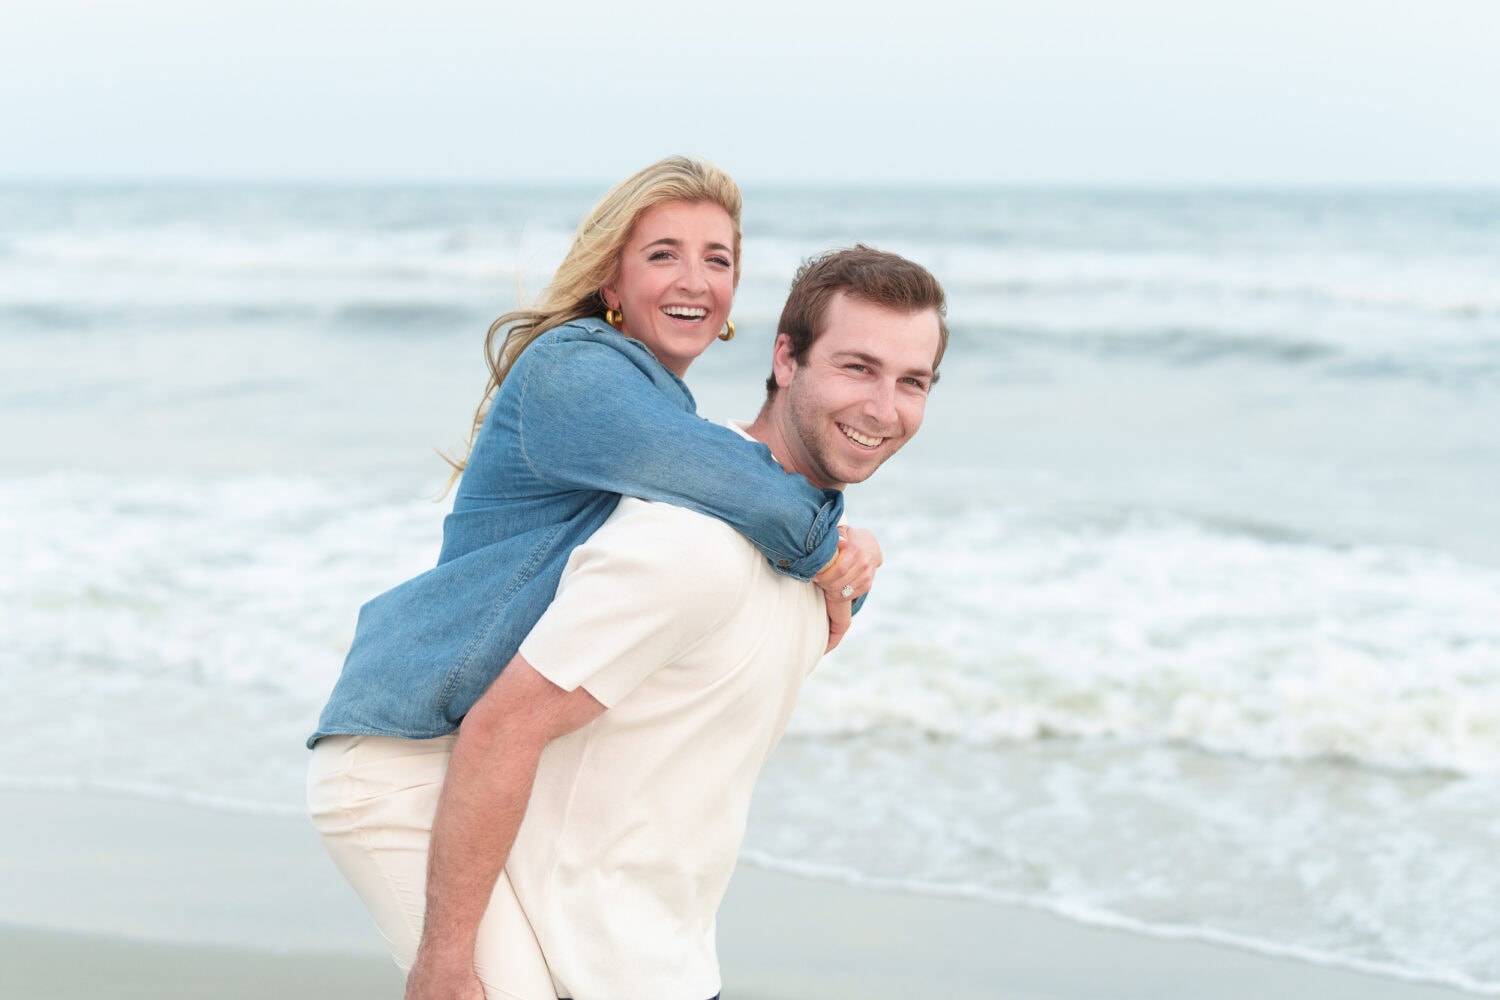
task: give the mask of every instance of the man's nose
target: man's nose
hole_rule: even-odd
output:
[[[899,414],[897,406],[897,390],[894,383],[883,380],[878,380],[871,386],[865,402],[866,414],[872,419],[878,421],[883,429],[890,429],[899,421]]]

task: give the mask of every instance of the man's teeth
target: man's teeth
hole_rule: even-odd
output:
[[[674,317],[692,320],[700,320],[706,317],[708,310],[704,308],[680,307],[669,306],[663,308],[663,312]]]
[[[866,447],[875,447],[879,445],[883,439],[876,437],[870,437],[862,434],[845,425],[839,424],[840,428],[847,437],[859,444]]]

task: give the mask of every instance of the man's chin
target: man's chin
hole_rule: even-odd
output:
[[[831,470],[833,474],[829,478],[846,485],[861,483],[869,479],[873,475],[889,456],[885,454],[871,456],[868,460],[840,463],[838,468]]]

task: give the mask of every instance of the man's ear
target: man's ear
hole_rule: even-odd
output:
[[[778,333],[774,346],[772,372],[778,388],[784,389],[788,386],[797,367],[797,363],[793,357],[793,350],[790,336],[784,333]]]

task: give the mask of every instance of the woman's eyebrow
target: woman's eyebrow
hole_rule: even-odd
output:
[[[648,249],[655,246],[664,245],[679,249],[683,246],[683,241],[674,237],[663,237],[644,245],[641,249]],[[712,250],[729,251],[730,247],[717,242],[707,244],[707,248]]]

